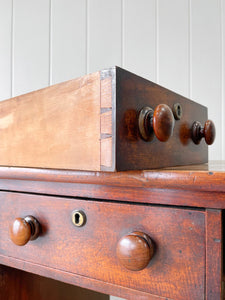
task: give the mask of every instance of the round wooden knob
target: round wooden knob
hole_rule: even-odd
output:
[[[156,107],[156,108],[153,115],[153,129],[157,138],[161,141],[164,142],[168,140],[170,136],[172,136],[175,123],[172,111],[168,106],[164,104],[161,104]]]
[[[117,246],[117,256],[120,262],[126,269],[134,271],[138,271],[144,269],[149,263],[153,255],[154,250],[153,249],[153,244],[151,240],[145,233],[139,232],[133,232],[129,234],[120,239]]]
[[[144,140],[149,141],[153,139],[153,134],[154,132],[159,141],[165,142],[172,136],[175,123],[173,113],[169,106],[165,104],[160,104],[155,108],[154,112],[152,108],[148,107],[144,107],[141,111],[139,115],[139,131],[141,135],[141,136]]]
[[[16,218],[13,223],[10,227],[10,237],[13,243],[19,246],[23,246],[24,245],[30,240],[34,240],[39,236],[40,232],[40,225],[38,221],[32,216],[28,216],[24,218]]]
[[[205,139],[205,142],[209,145],[213,144],[214,140],[215,140],[216,132],[215,126],[213,122],[214,121],[208,120],[205,123],[204,127],[202,126],[200,122],[196,121],[193,123],[192,128],[192,139],[195,144],[199,144],[201,140],[204,136]]]

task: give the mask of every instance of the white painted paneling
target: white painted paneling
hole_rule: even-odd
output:
[[[41,88],[51,83],[56,83],[107,67],[114,65],[119,65],[159,83],[164,86],[193,99],[203,104],[209,108],[209,117],[215,121],[217,132],[217,137],[214,145],[209,147],[210,159],[225,159],[225,98],[225,0],[117,0],[38,0],[0,0],[0,100],[23,93]]]
[[[222,77],[222,89],[221,93],[222,97],[221,96],[222,112],[222,133],[221,131],[222,137],[222,159],[225,160],[225,0],[221,0],[221,33],[222,57],[222,73],[221,71]]]
[[[53,0],[51,7],[51,28],[52,36],[51,51],[52,55],[51,64],[51,73],[52,83],[56,83],[64,81],[84,75],[86,71],[86,1],[82,0]]]
[[[122,26],[123,38],[123,67],[141,76],[156,82],[156,13],[156,0],[142,0],[138,1],[134,0],[124,0],[123,11],[123,22]]]
[[[87,3],[88,17],[87,40],[88,44],[87,59],[87,73],[97,71],[103,68],[110,67],[114,65],[121,66],[122,38],[121,24],[122,14],[122,0],[88,0]]]
[[[0,48],[0,100],[7,99],[5,98],[10,98],[11,94],[11,48],[12,18],[12,0],[4,1],[6,0],[0,0],[0,43],[1,41]]]
[[[41,88],[47,86],[49,83],[49,0],[14,0],[14,46],[13,53],[14,59],[13,66],[14,64],[13,73],[13,94],[16,95]]]
[[[158,0],[157,16],[158,26],[158,83],[185,96],[189,96],[189,21],[188,0]]]
[[[214,160],[222,158],[222,110],[221,91],[222,87],[221,82],[221,70],[222,66],[221,55],[221,5],[220,0],[194,0],[191,4],[191,33],[192,39],[191,43],[192,47],[191,49],[192,55],[191,67],[192,71],[191,77],[192,81],[192,98],[198,102],[208,107],[208,112],[209,118],[216,122],[217,135],[214,145],[209,147],[209,158]]]

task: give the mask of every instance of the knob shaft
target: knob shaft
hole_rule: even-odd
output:
[[[10,227],[10,237],[13,243],[19,246],[23,246],[29,242],[27,241],[34,240],[39,236],[41,229],[40,225],[36,218],[32,216],[27,216],[24,218],[16,218],[13,223]]]
[[[192,139],[195,144],[199,144],[201,140],[204,136],[205,139],[205,142],[209,145],[213,144],[214,140],[215,140],[216,132],[215,126],[213,122],[214,121],[208,120],[205,123],[204,127],[202,126],[200,122],[196,121],[193,123],[192,128]]]
[[[172,136],[175,123],[173,113],[169,106],[165,104],[160,104],[155,108],[154,112],[152,108],[148,107],[144,107],[141,111],[139,115],[139,131],[141,135],[141,136],[144,140],[149,141],[153,139],[155,133],[157,139],[163,142],[165,142]]]
[[[154,249],[153,248],[153,244],[149,236],[142,232],[133,232],[129,234],[120,239],[117,246],[117,256],[120,262],[126,269],[134,271],[138,271],[143,269],[148,265],[150,261],[153,256]]]

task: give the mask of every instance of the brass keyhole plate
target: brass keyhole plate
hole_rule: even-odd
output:
[[[76,227],[80,227],[85,225],[86,221],[86,216],[84,212],[80,210],[76,210],[72,212],[72,222]]]

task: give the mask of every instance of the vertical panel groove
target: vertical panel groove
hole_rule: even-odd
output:
[[[159,48],[159,20],[158,13],[159,7],[158,0],[154,0],[156,1],[155,4],[155,13],[156,25],[155,40],[156,38],[155,43],[155,49],[156,65],[156,70],[155,68],[156,72],[155,77],[156,83],[159,83],[159,52],[158,54]]]
[[[189,96],[189,98],[192,98],[192,33],[191,35],[192,30],[191,26],[192,22],[191,13],[191,8],[192,0],[189,0],[188,3],[188,61],[188,73],[189,71],[188,77],[189,83],[188,81],[189,92],[188,90]]]
[[[14,23],[15,25],[14,18],[14,0],[12,0],[12,9],[11,26],[11,88],[10,86],[11,92],[10,90],[11,96],[9,97],[13,97],[14,95]]]
[[[121,0],[121,66],[124,67],[124,0]]]
[[[86,0],[86,74],[90,73],[89,72],[90,67],[89,62],[89,16],[90,18],[89,11],[89,0]]]
[[[49,0],[49,85],[52,85],[52,0]]]
[[[224,11],[223,0],[220,1],[221,13],[221,117],[222,127],[224,130],[225,126],[225,119],[224,115],[225,111],[224,98],[224,84],[225,86],[224,79],[224,66],[225,68],[224,61],[224,56],[223,58],[224,52],[224,14],[223,16]],[[224,133],[222,130],[222,145],[221,143],[222,151],[222,158],[224,161],[225,157],[225,142]]]

